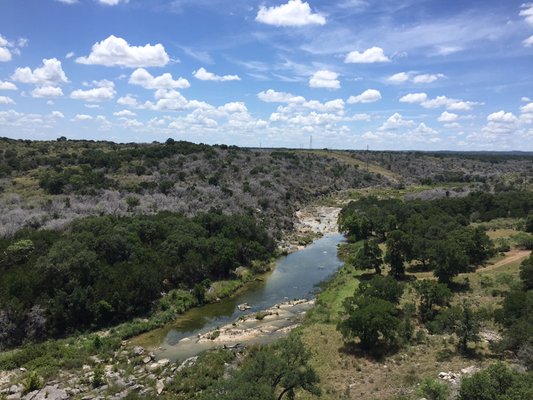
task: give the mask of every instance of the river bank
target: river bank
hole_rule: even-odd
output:
[[[313,305],[314,301],[291,301],[290,299],[312,298],[317,285],[339,269],[340,264],[336,257],[336,247],[343,239],[342,235],[335,234],[338,210],[331,208],[302,209],[298,214],[297,233],[302,234],[312,233],[323,237],[306,246],[292,242],[293,253],[278,259],[276,268],[257,279],[253,278],[227,297],[200,307],[195,307],[176,317],[172,324],[157,328],[159,321],[147,319],[139,319],[102,332],[46,342],[2,354],[0,363],[6,371],[0,373],[0,398],[19,399],[49,398],[62,399],[122,398],[125,394],[133,392],[145,395],[156,395],[170,382],[170,378],[180,364],[174,361],[193,358],[203,350],[225,347],[240,351],[242,345],[271,342],[286,335],[300,323],[302,318]],[[38,372],[34,390],[29,391],[23,386],[28,384],[32,370]],[[134,332],[149,331],[140,337],[153,336],[139,347],[140,338]],[[46,354],[46,361],[39,358],[28,363],[35,354]],[[251,308],[241,312],[237,306],[247,302]],[[103,384],[92,383],[101,379]]]

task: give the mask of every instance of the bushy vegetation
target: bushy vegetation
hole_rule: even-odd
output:
[[[533,369],[533,289],[532,285],[533,279],[533,254],[530,257],[523,261],[520,268],[521,287],[508,293],[504,299],[503,306],[496,314],[496,320],[502,324],[505,329],[504,339],[500,345],[502,349],[511,350],[520,357],[522,361],[529,369]]]
[[[63,229],[72,220],[85,216],[107,214],[125,216],[136,214],[151,214],[161,211],[170,211],[193,216],[216,207],[227,213],[253,215],[259,220],[265,223],[269,232],[279,240],[282,232],[292,229],[294,211],[316,198],[343,189],[362,187],[387,182],[386,178],[373,173],[364,173],[354,166],[328,156],[306,152],[239,148],[235,146],[211,146],[168,139],[165,143],[143,144],[64,140],[49,142],[18,141],[0,138],[0,236],[10,236],[23,227]]]
[[[234,355],[226,351],[211,352],[202,355],[194,366],[178,372],[169,388],[171,393],[170,398],[188,400],[195,399],[210,400],[215,398],[226,400],[273,400],[294,399],[298,391],[304,391],[314,395],[320,395],[319,380],[314,370],[309,365],[310,354],[297,334],[293,334],[271,345],[253,347],[237,368],[227,368],[230,364],[235,362]]]
[[[152,311],[165,311],[171,308],[173,312],[204,301],[211,280],[226,279],[240,266],[249,267],[254,260],[267,260],[274,254],[274,242],[263,228],[257,225],[252,217],[211,212],[191,219],[176,214],[162,213],[156,215],[119,218],[107,216],[77,220],[64,233],[42,230],[22,230],[12,238],[0,240],[0,271],[2,275],[0,282],[0,346],[11,346],[19,344],[25,340],[36,341],[49,337],[60,337],[71,333],[112,325]],[[163,295],[171,290],[169,297]],[[177,292],[171,289],[184,289]]]
[[[458,396],[459,400],[521,400],[533,398],[533,373],[521,373],[513,370],[501,363],[497,363],[482,371],[475,374],[471,377],[465,377],[462,381]]]
[[[351,203],[344,207],[339,218],[340,229],[353,241],[365,240],[365,245],[353,259],[349,261],[360,268],[375,268],[378,273],[380,269],[380,251],[374,241],[387,243],[384,262],[389,264],[391,275],[400,278],[404,273],[406,263],[427,270],[431,270],[441,283],[449,283],[452,278],[462,272],[466,272],[469,266],[481,265],[495,253],[494,245],[485,232],[482,226],[470,226],[471,222],[486,221],[502,217],[525,218],[533,208],[533,194],[528,192],[514,192],[492,194],[474,193],[462,198],[445,198],[429,201],[416,200],[404,201],[397,199],[378,199],[374,197],[365,197]]]
[[[404,289],[402,285],[390,277],[384,277],[377,275],[367,282],[361,283],[359,288],[355,292],[354,296],[346,299],[344,305],[345,317],[338,323],[338,329],[345,339],[349,340],[355,337],[359,338],[362,349],[373,350],[381,343],[388,347],[395,344],[399,338],[401,319],[401,311],[397,306]]]

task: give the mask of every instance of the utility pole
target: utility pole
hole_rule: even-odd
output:
[[[366,154],[366,170],[368,174],[369,168],[369,159],[368,161],[369,155],[369,147],[367,143]]]

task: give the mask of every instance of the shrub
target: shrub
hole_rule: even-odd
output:
[[[418,394],[430,400],[448,400],[450,393],[450,388],[446,383],[437,381],[437,380],[430,378],[426,378],[421,384],[418,391]]]
[[[30,371],[23,382],[24,392],[24,393],[28,393],[37,390],[41,389],[43,385],[43,381],[41,377],[34,371]]]
[[[533,397],[533,375],[530,373],[522,373],[512,370],[502,363],[497,363],[478,373],[463,379],[459,392],[459,400],[522,400]]]
[[[95,388],[102,386],[107,383],[106,382],[105,373],[103,364],[98,364],[94,370],[94,375],[91,382],[92,386]]]

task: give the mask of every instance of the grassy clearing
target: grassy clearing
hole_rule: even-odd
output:
[[[374,173],[378,173],[386,177],[395,182],[402,180],[401,176],[387,169],[375,164],[369,163],[368,164],[364,161],[360,159],[356,158],[349,154],[344,152],[339,151],[319,150],[309,150],[304,152],[306,152],[327,157],[330,157],[361,169],[366,171],[368,166],[368,171]]]
[[[487,235],[492,239],[510,238],[518,233],[518,231],[514,229],[494,229],[496,230],[491,230],[487,231]]]
[[[367,196],[375,196],[380,199],[389,198],[402,198],[410,194],[415,194],[430,190],[441,189],[452,190],[450,189],[460,190],[467,184],[463,183],[448,183],[450,184],[426,185],[411,185],[404,187],[374,187],[358,189],[350,189],[341,191],[332,196],[322,198],[319,203],[325,206],[342,206],[350,201],[354,201]]]

